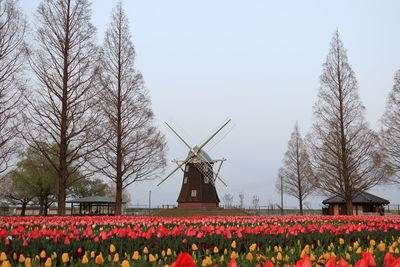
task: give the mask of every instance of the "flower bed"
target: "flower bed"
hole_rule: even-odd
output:
[[[188,252],[191,258],[200,266],[235,266],[251,266],[271,264],[278,266],[289,266],[297,264],[304,264],[308,260],[314,266],[324,266],[328,261],[337,263],[341,257],[342,264],[354,265],[370,254],[378,266],[384,266],[384,257],[390,258],[392,263],[399,255],[400,231],[400,217],[390,216],[268,216],[164,218],[159,217],[107,216],[95,217],[0,217],[0,262],[5,266],[73,266],[95,266],[100,264],[108,266],[159,266],[170,265],[177,260],[177,256],[183,252]]]

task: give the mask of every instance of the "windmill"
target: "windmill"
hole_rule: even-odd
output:
[[[165,123],[167,126],[189,150],[187,157],[183,160],[172,160],[172,162],[176,163],[177,167],[162,180],[158,185],[159,186],[177,171],[180,170],[184,172],[181,190],[177,200],[178,204],[178,207],[217,207],[220,201],[215,187],[215,183],[217,179],[221,181],[223,185],[228,186],[220,176],[219,172],[225,159],[212,159],[204,149],[206,146],[210,146],[212,140],[216,140],[217,135],[224,137],[229,131],[233,127],[230,119],[225,121],[214,131],[200,145],[190,146],[166,121]],[[219,162],[216,173],[214,170],[214,165],[218,165]],[[221,135],[225,130],[225,135]]]

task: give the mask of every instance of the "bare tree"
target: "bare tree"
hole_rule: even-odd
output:
[[[95,104],[94,97],[96,88],[94,87],[97,74],[96,63],[98,50],[95,44],[95,28],[90,22],[90,4],[88,0],[43,0],[37,10],[37,23],[34,44],[29,52],[29,62],[36,77],[36,89],[28,99],[29,107],[26,117],[28,127],[24,133],[24,137],[29,145],[40,151],[57,171],[58,179],[58,189],[57,198],[59,215],[65,215],[66,188],[83,176],[74,175],[81,170],[94,148],[95,135],[93,130],[97,127],[96,114],[93,108]]]
[[[360,192],[368,190],[382,181],[387,173],[383,163],[383,158],[379,144],[378,136],[370,129],[364,118],[364,108],[358,96],[358,85],[353,71],[347,60],[347,54],[337,31],[332,40],[329,54],[323,66],[323,72],[320,78],[321,87],[319,91],[318,99],[314,107],[314,114],[315,120],[310,138],[310,144],[312,151],[312,158],[315,176],[318,180],[316,185],[324,192],[342,197],[346,202],[346,211],[350,216],[353,212],[352,201]]]
[[[91,164],[106,177],[110,178],[116,185],[116,215],[121,214],[122,194],[123,190],[133,183],[145,180],[158,178],[158,171],[162,170],[165,165],[165,151],[166,143],[163,135],[152,125],[154,116],[151,107],[151,102],[144,84],[142,74],[136,70],[134,65],[135,57],[135,52],[129,29],[128,20],[122,6],[120,1],[113,11],[111,23],[106,31],[101,60],[102,70],[99,76],[100,84],[99,100],[104,116],[102,128],[109,131],[98,136],[99,140],[106,145],[97,150],[96,158]]]
[[[259,197],[258,195],[254,195],[252,201],[252,202],[254,209],[257,209],[259,206]]]
[[[381,121],[382,125],[382,129],[381,133],[382,139],[382,143],[385,152],[387,165],[388,165],[392,172],[391,181],[396,183],[400,183],[400,116],[400,70],[395,73],[394,79],[394,85],[392,90],[389,95],[387,102],[386,109]]]
[[[234,196],[232,194],[228,193],[224,195],[223,200],[224,204],[226,208],[231,208],[233,203],[233,200]]]
[[[299,203],[300,214],[303,215],[303,202],[306,197],[312,193],[314,176],[311,168],[311,164],[305,144],[301,136],[297,122],[291,135],[291,138],[288,143],[288,147],[283,160],[283,166],[279,169],[279,173],[276,185],[279,193],[283,189],[283,192],[296,198]]]
[[[244,199],[245,195],[244,197],[244,192],[240,192],[239,195],[239,205],[240,209],[243,209],[244,207]]]
[[[0,0],[0,173],[5,172],[9,168],[10,159],[15,152],[16,148],[15,138],[18,131],[17,117],[22,108],[21,101],[25,87],[25,83],[22,77],[23,73],[23,64],[24,60],[23,45],[26,27],[26,21],[18,6],[18,1],[14,0]]]

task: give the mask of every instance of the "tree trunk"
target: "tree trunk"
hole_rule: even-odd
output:
[[[115,215],[121,215],[122,213],[122,180],[118,180],[116,184],[116,202],[115,211]]]
[[[345,201],[346,199],[346,215],[353,215],[353,209],[352,200],[352,196],[350,195],[351,196],[346,196]]]
[[[26,206],[27,208],[27,204],[28,203],[24,202],[22,204],[21,212],[20,216],[25,216]]]
[[[303,215],[303,201],[301,197],[300,196],[299,201],[300,215]]]
[[[39,215],[43,215],[43,213],[44,205],[42,200],[39,200]]]

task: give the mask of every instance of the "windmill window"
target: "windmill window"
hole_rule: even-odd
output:
[[[196,197],[197,193],[197,190],[192,190],[191,193],[191,197]]]
[[[188,181],[187,177],[184,177],[184,184],[187,184],[187,179]]]
[[[185,172],[188,172],[189,170],[189,165],[187,163],[185,166]]]
[[[208,184],[209,183],[209,179],[206,174],[204,177],[204,183]]]

